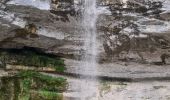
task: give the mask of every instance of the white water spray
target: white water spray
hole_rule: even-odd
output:
[[[97,45],[97,40],[96,24],[98,16],[97,11],[96,4],[96,0],[84,0],[84,9],[83,18],[82,22],[83,22],[84,33],[84,37],[85,41],[84,44],[85,54],[83,58],[81,67],[80,72],[80,73],[84,75],[88,75],[93,76],[89,78],[81,77],[82,81],[81,82],[81,91],[80,89],[81,95],[81,100],[98,100],[97,96],[98,88],[98,82],[96,76],[95,78],[97,71],[97,58],[96,60],[97,52],[97,48],[96,43]]]
[[[123,5],[124,3],[124,8],[127,8],[127,1],[129,0],[122,0]]]

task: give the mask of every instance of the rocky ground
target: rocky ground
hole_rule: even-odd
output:
[[[169,82],[161,82],[153,81],[155,82],[151,82],[137,83],[139,82],[133,83],[103,83],[101,87],[104,90],[101,93],[101,100],[125,100],[123,99],[130,100],[169,100],[170,95],[168,91],[169,91]],[[117,99],[114,99],[115,98]]]
[[[164,81],[152,81],[148,80],[150,81],[131,82],[127,82],[123,81],[122,82],[118,81],[99,81],[99,83],[97,85],[99,89],[98,90],[95,94],[86,97],[89,98],[87,99],[93,100],[94,96],[95,97],[99,98],[97,100],[135,100],[169,100],[170,95],[169,92],[170,87],[169,84],[170,82],[166,80]],[[84,80],[80,80],[69,76],[70,77],[64,77],[67,78],[70,85],[69,86],[68,91],[64,93],[65,100],[79,100],[80,96],[79,90],[81,86],[79,83]],[[57,77],[61,75],[47,74],[55,77]],[[91,82],[93,82],[92,80]],[[96,100],[95,98],[94,100]]]

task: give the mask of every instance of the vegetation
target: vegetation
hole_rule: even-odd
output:
[[[56,93],[47,91],[39,91],[34,93],[39,96],[35,96],[37,97],[33,99],[37,100],[43,100],[41,99],[42,97],[46,100],[63,100],[63,95],[61,94]]]
[[[12,77],[3,77],[1,80],[0,93],[0,100],[11,100],[11,98],[13,98],[12,100],[62,100],[62,92],[64,92],[67,88],[67,83],[66,79],[59,77],[58,78],[49,76],[47,75],[42,74],[38,72],[32,71],[24,71],[20,72]]]
[[[58,57],[52,56],[47,55],[38,53],[33,51],[27,50],[1,50],[0,53],[0,59],[4,66],[7,64],[16,65],[32,66],[37,67],[51,67],[56,69],[56,71],[62,72],[66,69],[65,68],[64,60]]]
[[[46,75],[44,75],[34,71],[23,71],[19,73],[15,76],[23,79],[24,78],[23,82],[25,83],[23,83],[26,87],[30,87],[30,84],[32,84],[28,82],[32,82],[29,80],[33,80],[37,85],[38,86],[34,86],[38,89],[42,88],[41,89],[41,90],[52,91],[56,91],[58,92],[66,90],[66,86],[65,88],[66,84],[67,84],[65,79],[61,78],[57,78]]]

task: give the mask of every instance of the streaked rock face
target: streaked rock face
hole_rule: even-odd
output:
[[[52,0],[50,6],[50,3],[45,0],[44,1],[40,0],[32,1],[34,0],[29,0],[25,1],[21,0],[13,0],[8,3],[12,5],[8,5],[7,4],[8,12],[4,11],[0,11],[2,12],[0,16],[4,16],[0,19],[1,21],[1,27],[3,31],[0,32],[1,37],[2,37],[7,33],[11,35],[6,35],[4,36],[8,36],[1,39],[2,40],[7,37],[14,34],[8,33],[9,29],[10,30],[21,27],[24,27],[27,22],[32,23],[34,23],[37,27],[38,28],[37,32],[40,36],[40,38],[28,38],[28,40],[23,39],[19,38],[12,40],[18,43],[20,43],[24,45],[36,47],[46,48],[48,52],[56,53],[60,53],[66,55],[76,55],[80,56],[83,51],[82,46],[84,41],[82,37],[83,37],[82,28],[80,19],[70,15],[69,11],[70,7],[77,5],[82,0],[64,0],[66,1],[60,0]],[[152,18],[146,18],[138,15],[134,13],[133,14],[129,13],[130,14],[126,14],[126,18],[132,19],[136,20],[139,25],[139,28],[142,33],[157,33],[159,34],[164,32],[164,33],[168,32],[169,28],[169,23],[168,21],[160,20]],[[100,40],[99,47],[100,57],[102,58],[106,56],[103,46],[104,37],[102,36],[106,33],[101,29],[101,26],[106,26],[110,24],[111,23],[117,23],[118,21],[113,22],[114,16],[110,16],[110,14],[107,6],[105,7],[101,7],[99,6],[97,11],[100,15],[97,22],[98,36],[99,42]],[[114,0],[99,0],[99,2],[107,4],[113,3],[116,1]],[[52,8],[56,11],[62,12],[61,15],[54,14],[49,11]],[[35,6],[42,3],[45,8],[43,9],[39,6]],[[164,17],[168,18],[168,13],[165,12],[162,16],[164,15]],[[128,28],[127,28],[122,31],[130,32]],[[63,14],[66,10],[67,14]],[[144,35],[141,35],[137,38],[139,38]],[[17,18],[13,19],[15,15]],[[8,45],[5,45],[5,47],[9,47]],[[159,56],[157,56],[157,59],[159,59]],[[50,9],[46,9],[46,7],[48,8],[49,7]],[[56,41],[60,41],[61,42],[56,42]]]

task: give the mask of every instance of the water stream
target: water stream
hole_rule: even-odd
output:
[[[84,38],[85,42],[84,43],[84,47],[85,53],[82,60],[82,64],[79,66],[82,66],[81,70],[80,68],[80,73],[84,75],[90,75],[93,77],[87,78],[83,77],[79,77],[82,79],[80,87],[80,96],[81,100],[98,100],[97,98],[98,86],[98,82],[96,76],[95,78],[97,71],[97,58],[96,60],[97,52],[97,48],[96,43],[97,45],[97,41],[96,36],[97,38],[96,25],[97,19],[98,17],[96,5],[96,0],[84,0],[83,3],[84,8],[82,24],[84,31]]]

